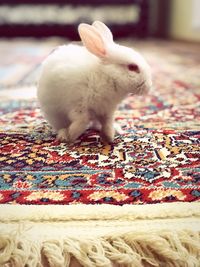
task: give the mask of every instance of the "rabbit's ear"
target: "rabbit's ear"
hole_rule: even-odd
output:
[[[95,27],[92,26],[87,24],[81,23],[78,28],[78,31],[81,39],[84,45],[90,52],[99,57],[104,57],[106,54],[106,49],[105,44],[103,39]]]
[[[105,40],[109,42],[113,42],[113,37],[112,33],[108,27],[102,22],[98,21],[96,21],[91,25],[93,26],[98,30],[101,35],[102,36],[106,39]]]

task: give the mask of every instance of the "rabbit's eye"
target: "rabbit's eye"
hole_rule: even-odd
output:
[[[129,71],[134,71],[132,72],[140,73],[140,71],[139,67],[135,64],[129,64],[128,67]]]

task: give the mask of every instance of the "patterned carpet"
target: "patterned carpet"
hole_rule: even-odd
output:
[[[41,114],[36,97],[36,82],[40,69],[40,63],[61,40],[52,39],[44,41],[24,40],[0,41],[0,206],[0,266],[24,267],[28,266],[35,267],[59,266],[74,267],[182,267],[199,267],[200,255],[200,154],[199,146],[200,134],[200,50],[198,46],[164,41],[137,41],[135,44],[148,60],[152,68],[154,84],[154,91],[147,96],[128,97],[120,106],[116,114],[116,120],[124,130],[124,135],[116,135],[113,144],[101,143],[98,133],[91,131],[86,131],[73,146],[55,141],[55,136]]]
[[[200,201],[200,155],[199,148],[200,126],[200,51],[199,47],[161,41],[137,42],[136,46],[146,57],[152,68],[154,80],[154,90],[149,96],[130,96],[121,104],[116,114],[116,120],[124,130],[125,134],[117,135],[112,145],[101,143],[98,133],[89,130],[73,145],[55,142],[55,136],[43,118],[35,98],[35,83],[40,67],[40,63],[57,44],[56,40],[42,42],[32,41],[1,42],[0,56],[1,60],[0,71],[0,198],[1,204],[100,204],[113,204],[117,205],[130,204],[147,204],[173,202],[189,202]]]

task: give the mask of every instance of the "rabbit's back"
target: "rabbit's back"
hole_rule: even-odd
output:
[[[72,103],[77,103],[77,100],[81,98],[86,92],[87,88],[82,89],[86,83],[88,75],[93,67],[96,61],[96,57],[89,53],[84,47],[76,45],[70,44],[71,45],[62,46],[58,47],[53,53],[49,55],[43,63],[42,69],[38,84],[38,97],[40,102],[43,107],[47,105],[49,109],[50,106],[59,105],[61,108],[65,106],[71,106]]]
[[[96,58],[96,57],[89,53],[85,47],[77,45],[71,44],[67,45],[64,45],[59,47],[51,54],[50,54],[44,62],[44,66],[50,65],[55,66],[61,66],[63,65],[70,68],[81,67],[88,65],[93,64]]]
[[[84,84],[84,79],[88,79],[87,78],[97,61],[97,58],[87,51],[85,47],[71,44],[68,45],[64,45],[57,48],[53,53],[49,55],[43,63],[41,74],[39,80],[39,91],[47,89],[49,93],[53,89],[55,93],[55,88],[58,90],[66,90],[66,88],[74,90],[73,84],[77,86],[79,83]]]

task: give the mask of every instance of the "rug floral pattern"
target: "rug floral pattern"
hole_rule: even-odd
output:
[[[55,135],[44,119],[41,113],[35,98],[27,99],[23,98],[17,99],[4,97],[0,103],[0,203],[21,204],[70,204],[74,203],[95,204],[103,203],[120,205],[127,204],[144,204],[180,201],[185,202],[199,201],[200,197],[200,80],[199,72],[200,66],[200,52],[196,46],[189,47],[175,43],[163,42],[158,43],[150,42],[136,44],[151,65],[154,79],[154,90],[147,96],[128,97],[119,107],[116,113],[116,121],[124,130],[124,135],[117,135],[112,144],[102,143],[97,132],[88,131],[80,137],[75,144],[71,145],[55,141]],[[24,87],[32,80],[33,73],[29,68],[25,80],[18,79],[17,89]],[[36,58],[32,65],[32,70],[34,71],[47,51],[36,49]],[[10,90],[10,85],[5,83],[1,85],[1,91]],[[24,60],[30,63],[29,53]],[[26,90],[32,90],[30,86]]]

